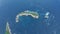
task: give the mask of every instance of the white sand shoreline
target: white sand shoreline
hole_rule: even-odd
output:
[[[29,15],[33,17],[34,18],[38,19],[39,17],[38,13],[37,12],[25,11],[20,13],[16,16],[16,22],[19,22],[19,16],[25,16],[23,15],[28,16]]]

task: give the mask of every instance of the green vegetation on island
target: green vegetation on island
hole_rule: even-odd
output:
[[[10,29],[8,21],[6,25],[6,30],[5,34],[11,34],[11,30]]]

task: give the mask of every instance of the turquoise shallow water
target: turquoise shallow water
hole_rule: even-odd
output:
[[[56,34],[54,33],[59,34],[60,34],[60,26],[59,28],[60,24],[59,21],[60,23],[60,17],[59,19],[60,15],[59,17],[60,11],[60,0],[0,0],[1,1],[0,4],[0,34],[4,34],[6,27],[6,22],[8,21],[10,25],[10,27],[12,31],[11,30],[12,34],[16,33],[14,34]],[[20,20],[22,20],[18,23],[15,22],[15,18],[17,14],[23,11],[26,11],[24,10],[29,10],[39,12],[37,13],[41,16],[40,17],[39,19],[34,19],[30,16],[27,17],[25,16],[20,17]],[[44,15],[46,12],[50,12],[50,16],[52,16],[48,19],[46,19],[45,20]],[[55,18],[51,18],[54,16],[55,16]]]

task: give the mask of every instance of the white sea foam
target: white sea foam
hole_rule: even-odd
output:
[[[48,11],[45,15],[45,18],[49,18],[50,11],[49,13]]]

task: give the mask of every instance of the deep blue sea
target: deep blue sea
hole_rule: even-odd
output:
[[[6,28],[6,24],[8,20],[11,30],[12,34],[15,34],[13,33],[18,34],[60,34],[60,0],[0,0],[0,34],[5,34]],[[19,18],[20,20],[17,24],[15,20],[17,13],[18,15],[21,11],[22,12],[26,10],[28,10],[37,12],[39,15],[39,19],[35,19],[30,16],[23,16]],[[48,19],[44,18],[46,12],[50,12],[50,14]]]

